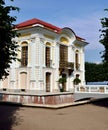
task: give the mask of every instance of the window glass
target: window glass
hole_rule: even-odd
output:
[[[26,45],[22,46],[21,55],[21,66],[27,66],[28,60],[28,47],[29,46]]]

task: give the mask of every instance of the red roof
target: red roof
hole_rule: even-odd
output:
[[[33,26],[31,25],[39,24],[44,26],[53,30],[55,30],[59,33],[62,29],[62,28],[57,27],[53,25],[43,21],[35,18],[28,20],[24,22],[20,23],[16,25],[16,28],[20,29],[26,27]],[[84,39],[78,36],[75,37],[79,40],[84,40]]]
[[[44,26],[57,31],[58,32],[62,29],[53,25],[43,21],[35,18],[34,18],[30,20],[28,20],[17,25],[16,24],[16,28],[20,29],[21,28],[31,26],[35,24],[40,24]]]
[[[85,39],[78,36],[76,36],[77,40],[85,41]]]

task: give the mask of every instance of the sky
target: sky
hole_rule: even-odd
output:
[[[102,29],[100,19],[104,17],[108,17],[108,12],[104,11],[104,9],[108,8],[108,0],[14,0],[14,2],[10,2],[10,0],[5,0],[7,5],[12,5],[16,6],[20,8],[20,11],[11,13],[11,15],[17,16],[17,19],[16,24],[20,23],[27,20],[34,18],[37,18],[44,21],[52,24],[56,26],[61,28],[65,27],[69,27],[70,28],[74,31],[76,35],[81,37],[85,39],[89,43],[85,48],[85,61],[87,62],[98,63],[102,62],[102,60],[100,52],[101,52],[104,50],[104,46],[100,43],[99,42],[100,38],[99,37],[101,33],[100,31],[99,33],[99,29]]]

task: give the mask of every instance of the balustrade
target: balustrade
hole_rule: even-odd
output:
[[[72,62],[60,61],[59,66],[59,68],[65,68],[63,69],[68,68],[66,69],[70,68],[68,69],[74,69],[74,63]]]
[[[89,85],[81,86],[77,85],[76,87],[75,85],[75,92],[82,92],[95,93],[108,93],[108,85]]]

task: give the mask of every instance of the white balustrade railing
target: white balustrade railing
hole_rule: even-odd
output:
[[[108,93],[108,85],[87,85],[83,86],[75,85],[74,90],[73,89],[69,91],[73,92],[71,91],[75,92],[79,92],[79,93],[83,92],[87,93],[85,92],[90,93]],[[23,92],[27,93],[30,93],[37,92],[32,90],[27,90],[23,91],[19,89],[8,89],[2,88],[1,87],[0,92],[8,92],[12,93],[10,92],[17,93],[23,93],[21,92],[25,93]],[[40,92],[42,92],[41,90]],[[39,91],[38,92],[39,94]]]
[[[75,92],[82,92],[95,93],[108,93],[108,85],[92,85],[78,86],[79,85],[75,86]]]

